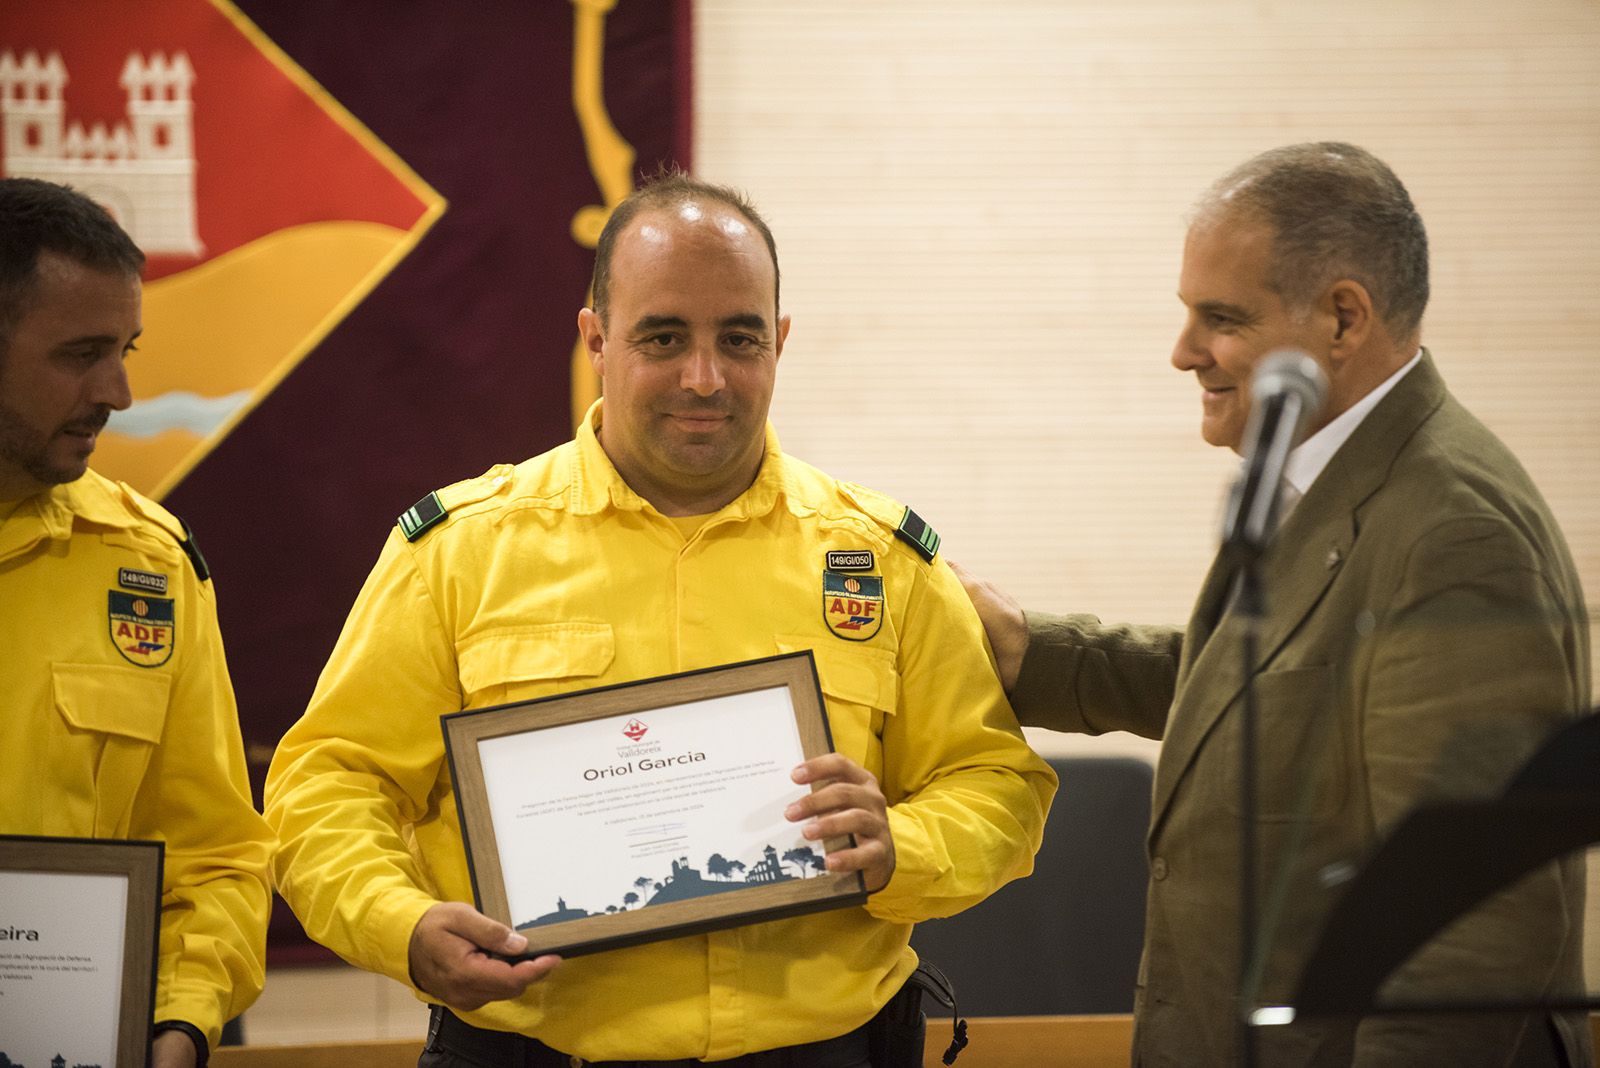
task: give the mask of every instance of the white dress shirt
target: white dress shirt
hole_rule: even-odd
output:
[[[1409,361],[1355,404],[1312,435],[1290,453],[1284,469],[1284,491],[1279,510],[1279,523],[1283,521],[1301,497],[1305,494],[1339,449],[1384,396],[1396,386],[1403,376],[1419,364],[1422,353],[1420,349]]]

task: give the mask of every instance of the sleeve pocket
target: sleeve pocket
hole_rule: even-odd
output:
[[[592,679],[605,673],[615,656],[612,626],[601,622],[566,621],[501,628],[483,632],[462,641],[457,650],[460,681],[469,706],[540,696],[572,688],[545,684],[567,679]]]
[[[100,837],[125,837],[129,831],[132,804],[154,751],[164,732],[172,677],[164,672],[97,664],[55,664],[52,668],[52,697],[60,720],[59,729],[53,730],[47,759],[50,765],[47,780],[61,785],[65,810],[58,814],[69,833],[85,833]]]

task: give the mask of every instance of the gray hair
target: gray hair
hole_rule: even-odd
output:
[[[1340,142],[1315,142],[1280,147],[1255,156],[1217,181],[1197,204],[1195,219],[1208,222],[1237,212],[1268,225],[1274,233],[1268,284],[1294,312],[1308,311],[1327,286],[1341,278],[1356,280],[1368,290],[1378,315],[1398,341],[1411,338],[1419,328],[1429,296],[1428,244],[1424,225],[1404,185],[1387,165],[1363,148]]]

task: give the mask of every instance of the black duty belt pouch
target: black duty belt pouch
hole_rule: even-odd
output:
[[[922,961],[900,990],[873,1019],[869,1027],[870,1054],[874,1068],[922,1068],[926,1038],[926,1017],[921,1008],[923,996],[929,996],[952,1012],[953,1039],[943,1056],[943,1064],[953,1064],[959,1053],[967,1044],[966,1032],[967,1026],[957,1010],[953,986],[941,970],[927,961]]]

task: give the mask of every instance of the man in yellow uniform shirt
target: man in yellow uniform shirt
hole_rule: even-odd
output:
[[[1026,747],[992,670],[977,617],[937,550],[938,537],[909,510],[784,455],[766,419],[789,318],[779,315],[776,251],[769,229],[738,193],[674,175],[644,187],[617,208],[598,243],[593,308],[580,311],[579,328],[605,390],[572,443],[437,492],[402,516],[357,602],[304,718],[285,735],[268,776],[267,815],[282,837],[279,888],[311,934],[356,964],[413,985],[439,1004],[423,1066],[703,1060],[752,1065],[868,1066],[866,1027],[916,967],[908,939],[914,922],[955,913],[1030,870],[1055,782],[1049,768]],[[829,871],[860,870],[871,895],[862,906],[575,958],[504,963],[485,954],[519,952],[526,939],[475,911],[438,719],[442,714],[805,649],[813,650],[837,751],[797,768],[796,782],[830,781],[787,813],[812,840],[854,833],[856,848],[828,855]],[[829,614],[828,590],[852,578],[879,607],[874,613]]]
[[[0,596],[7,633],[0,712],[0,834],[160,840],[165,843],[154,1046],[156,1068],[203,1064],[225,1021],[250,1006],[263,987],[271,834],[251,803],[234,700],[221,643],[211,582],[185,527],[158,504],[87,469],[100,427],[132,401],[123,363],[141,329],[140,251],[104,210],[74,190],[32,179],[0,179]]]

